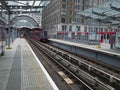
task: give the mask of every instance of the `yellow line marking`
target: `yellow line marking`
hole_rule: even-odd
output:
[[[35,76],[37,81],[39,84],[40,90],[44,90],[42,82],[42,79],[41,81],[39,74],[38,76],[38,71],[36,67],[34,66],[36,66],[32,58],[29,57],[31,57],[29,53],[28,55],[28,59],[26,60],[29,60],[32,65],[32,70],[34,74],[34,76]],[[27,51],[27,53],[28,53],[28,52]]]

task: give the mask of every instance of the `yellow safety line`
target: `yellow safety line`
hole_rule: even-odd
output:
[[[40,90],[44,90],[43,85],[41,81],[43,81],[39,78],[40,76],[38,74],[38,70],[34,67],[36,66],[32,59],[30,58],[30,54],[28,54],[28,58],[30,59],[28,59],[32,65],[32,69],[36,78],[38,83],[39,83]],[[28,52],[27,51],[27,53],[28,53]]]

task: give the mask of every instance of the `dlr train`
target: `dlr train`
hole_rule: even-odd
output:
[[[21,27],[21,34],[20,32],[22,38],[23,37],[28,37],[32,39],[37,40],[43,42],[47,42],[48,40],[48,36],[47,31],[43,31],[42,29],[38,28],[33,28],[31,29],[27,27],[23,27],[22,29]]]
[[[43,42],[47,42],[48,40],[48,36],[47,31],[43,31],[42,29],[37,28],[33,28],[29,33],[29,37],[35,40],[42,41]]]

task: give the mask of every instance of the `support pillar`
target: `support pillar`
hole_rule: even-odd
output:
[[[10,14],[8,14],[8,45],[7,49],[12,49],[12,47],[10,47],[10,39],[11,35],[10,30]]]

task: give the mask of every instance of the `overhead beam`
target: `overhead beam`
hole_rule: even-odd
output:
[[[9,9],[30,9],[31,7],[32,6],[28,6],[18,5],[20,6],[16,5],[10,5],[6,7]],[[40,8],[44,8],[46,6],[34,6],[33,8],[35,9]],[[2,7],[2,5],[0,5],[0,7]],[[6,9],[4,8],[2,8],[2,9]]]
[[[34,0],[32,5],[30,9],[30,14],[32,10],[36,1],[37,0]]]
[[[34,1],[32,0],[16,0],[19,1]],[[35,0],[38,1],[51,1],[49,0]],[[12,0],[4,0],[7,1],[14,1]]]
[[[6,0],[0,0],[0,1],[2,5],[1,8],[3,9],[4,7],[7,12],[7,14],[10,14],[10,9],[8,9],[6,4],[5,1]]]
[[[27,13],[28,15],[30,11],[11,11],[12,14],[16,13],[19,14],[26,14]],[[40,11],[31,11],[31,13],[40,13]]]
[[[44,0],[41,0],[40,4],[39,2],[39,7],[43,1]]]
[[[27,4],[17,1],[12,1],[23,5],[25,5]]]

